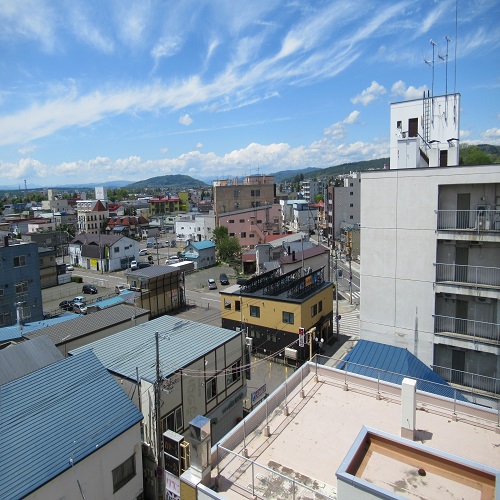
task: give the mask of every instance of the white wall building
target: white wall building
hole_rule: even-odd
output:
[[[365,249],[361,265],[362,306],[360,310],[360,338],[406,348],[449,381],[484,391],[499,393],[500,354],[500,170],[497,165],[427,168],[409,168],[409,162],[399,169],[401,155],[389,170],[363,172],[361,188],[361,246]],[[447,149],[447,161],[451,158],[458,163],[454,145]],[[400,121],[393,109],[391,121]],[[433,144],[443,145],[443,137],[439,137]],[[395,107],[407,111],[401,102]],[[421,165],[418,154],[414,167]],[[455,96],[446,96],[449,105]],[[450,116],[457,124],[459,120]]]
[[[321,180],[306,180],[302,182],[301,189],[305,200],[310,203],[315,203],[315,197],[319,194],[324,194],[324,192],[326,185],[325,181]]]
[[[197,214],[193,213],[180,216],[175,220],[175,232],[178,240],[185,241],[189,240],[193,242],[196,241],[202,241],[210,239],[213,237],[213,231],[215,228],[215,215],[205,214]]]

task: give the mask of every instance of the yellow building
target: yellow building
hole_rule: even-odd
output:
[[[221,307],[222,327],[229,329],[244,329],[247,337],[252,338],[252,347],[255,352],[266,354],[279,353],[292,359],[296,356],[297,361],[305,361],[313,353],[317,352],[321,344],[333,342],[333,284],[324,280],[324,267],[304,275],[301,269],[293,270],[281,276],[279,269],[262,274],[251,279],[242,286],[236,285],[228,287],[221,292]],[[312,336],[312,346],[306,343],[303,347],[299,345],[299,329],[304,329],[306,340]],[[293,350],[284,352],[286,347]]]

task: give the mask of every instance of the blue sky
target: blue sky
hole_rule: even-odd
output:
[[[0,9],[0,185],[52,186],[123,179],[134,181],[165,174],[186,174],[203,180],[310,167],[321,168],[343,163],[389,156],[389,103],[419,97],[432,85],[432,68],[423,61],[432,59],[431,39],[435,41],[434,94],[444,94],[448,67],[448,90],[462,93],[461,142],[500,144],[500,4],[499,0],[373,1],[178,0],[174,1],[137,0],[1,0]],[[446,54],[446,36],[452,38],[448,45],[448,66],[437,56]]]

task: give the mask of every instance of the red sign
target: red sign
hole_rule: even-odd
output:
[[[299,327],[299,347],[304,347],[304,342],[305,330],[303,327]]]

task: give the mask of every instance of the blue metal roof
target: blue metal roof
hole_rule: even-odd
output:
[[[160,359],[162,363],[162,372],[164,376],[169,376],[234,338],[242,335],[240,331],[231,330],[166,315],[122,331],[70,351],[71,355],[91,349],[105,367],[113,373],[125,378],[136,380],[136,367],[141,378],[152,383],[156,380],[155,363],[155,332],[160,332],[159,351]]]
[[[24,497],[70,468],[70,457],[76,464],[142,420],[142,416],[136,407],[91,351],[87,351],[48,366],[0,387],[0,471],[0,496],[7,499]]]
[[[201,250],[215,247],[215,243],[209,240],[203,240],[205,241],[196,242],[192,242],[191,245],[198,250]]]
[[[63,322],[70,320],[75,319],[76,315],[70,312],[64,312],[59,316],[34,322],[26,323],[23,327],[22,332],[17,324],[11,326],[0,328],[0,342],[4,342],[9,340],[20,339],[25,334]]]
[[[405,377],[410,377],[417,380],[417,389],[423,391],[454,399],[455,389],[448,384],[444,379],[434,372],[414,355],[405,349],[385,344],[364,340],[360,340],[357,344],[337,366],[337,368],[343,370],[376,379],[380,376],[380,380],[400,385]],[[456,397],[461,401],[467,401],[460,392],[456,390]]]

